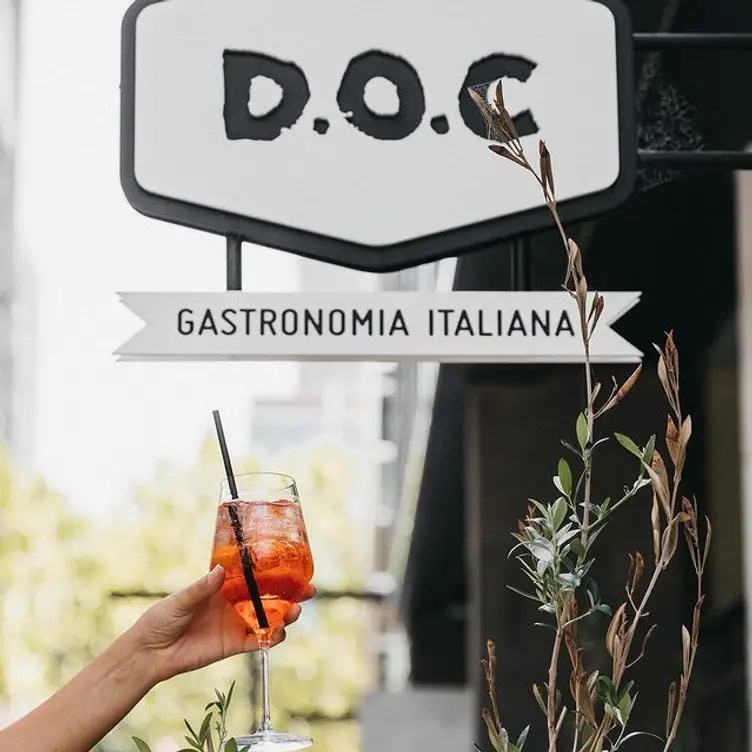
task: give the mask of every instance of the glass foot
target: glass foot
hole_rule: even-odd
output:
[[[264,731],[250,735],[234,737],[239,749],[248,748],[250,752],[290,752],[307,748],[313,745],[313,739],[304,736],[282,733],[274,731]]]

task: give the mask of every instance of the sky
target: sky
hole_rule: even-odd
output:
[[[298,368],[294,364],[254,363],[188,364],[117,363],[112,352],[140,328],[140,322],[119,303],[115,293],[127,291],[205,291],[225,289],[224,240],[142,217],[127,203],[119,183],[119,118],[120,24],[129,0],[25,0],[22,23],[17,178],[17,252],[33,274],[34,290],[21,280],[21,304],[35,305],[36,332],[21,329],[24,350],[35,356],[31,383],[18,385],[29,390],[35,408],[20,419],[32,422],[29,464],[78,508],[98,512],[124,502],[133,484],[148,479],[158,458],[188,463],[206,432],[212,430],[211,409],[220,408],[232,451],[239,454],[248,447],[248,423],[254,396],[286,396],[294,387]],[[244,258],[244,290],[283,291],[298,289],[297,262],[291,255],[247,245]]]

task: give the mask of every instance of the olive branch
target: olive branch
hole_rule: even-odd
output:
[[[667,333],[663,347],[656,346],[658,360],[657,373],[667,401],[668,411],[664,440],[670,467],[657,447],[655,434],[642,446],[623,434],[613,434],[618,443],[635,458],[635,478],[615,502],[608,498],[595,503],[592,491],[593,466],[596,449],[610,437],[597,435],[598,421],[626,397],[641,374],[642,364],[621,384],[614,380],[607,397],[601,397],[602,384],[594,382],[590,345],[604,308],[603,295],[589,290],[579,246],[566,232],[558,211],[551,155],[543,141],[539,141],[537,169],[530,163],[504,101],[501,81],[495,87],[493,107],[473,89],[467,89],[489,128],[490,150],[526,171],[539,185],[566,252],[567,266],[563,288],[576,302],[584,355],[585,405],[574,424],[575,443],[561,442],[574,459],[575,471],[565,457],[559,460],[554,483],[558,496],[549,504],[531,499],[525,519],[519,522],[512,551],[531,584],[529,591],[513,590],[538,604],[554,633],[546,683],[533,686],[533,694],[546,720],[548,752],[557,752],[562,728],[568,722],[572,730],[572,752],[614,752],[630,739],[644,734],[660,740],[664,752],[673,748],[685,706],[698,648],[702,605],[704,600],[703,580],[712,533],[708,517],[701,532],[697,502],[682,495],[681,484],[692,427],[691,417],[684,414],[680,398],[678,353],[672,333]],[[679,679],[669,686],[665,735],[630,729],[630,716],[638,695],[633,681],[628,680],[628,670],[644,657],[646,644],[656,625],[644,626],[648,603],[663,572],[668,568],[676,552],[682,532],[696,576],[697,594],[690,627],[682,626],[682,667]],[[591,571],[595,562],[593,546],[614,513],[648,486],[653,496],[650,518],[653,543],[653,563],[648,565],[639,550],[630,556],[630,566],[625,588],[625,599],[614,613],[602,600]],[[483,663],[491,707],[482,711],[490,742],[496,752],[522,752],[530,727],[525,728],[514,744],[502,723],[496,691],[496,659],[494,642],[488,641],[488,657]],[[578,638],[579,623],[600,611],[612,617],[604,638],[610,660],[610,675],[585,667],[585,648]],[[564,704],[559,686],[560,653],[568,654],[570,706]]]
[[[227,738],[227,717],[235,686],[234,681],[226,694],[215,689],[215,700],[207,704],[204,709],[205,714],[201,723],[195,729],[188,720],[183,720],[188,733],[185,737],[188,746],[180,748],[177,752],[249,752],[250,746],[239,747],[235,738]],[[144,741],[137,737],[132,737],[138,752],[152,752],[151,747]]]

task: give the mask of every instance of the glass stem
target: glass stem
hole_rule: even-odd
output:
[[[269,655],[270,641],[262,638],[259,642],[260,671],[261,677],[261,720],[258,732],[265,732],[273,731],[270,713],[270,689],[269,666]]]

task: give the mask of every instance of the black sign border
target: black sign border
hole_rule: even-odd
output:
[[[470,225],[387,246],[369,246],[197,205],[151,193],[141,187],[135,177],[135,115],[136,27],[141,11],[152,4],[174,0],[135,0],[126,13],[122,25],[120,167],[121,186],[133,209],[148,217],[222,236],[235,236],[249,242],[357,270],[381,273],[396,271],[489,247],[518,236],[550,228],[553,223],[547,207],[536,208],[522,213]],[[630,14],[620,0],[591,0],[606,6],[614,17],[617,55],[617,89],[620,139],[620,173],[616,181],[606,190],[561,203],[559,210],[564,222],[576,222],[606,214],[622,205],[631,196],[637,177],[637,148],[632,29]]]

